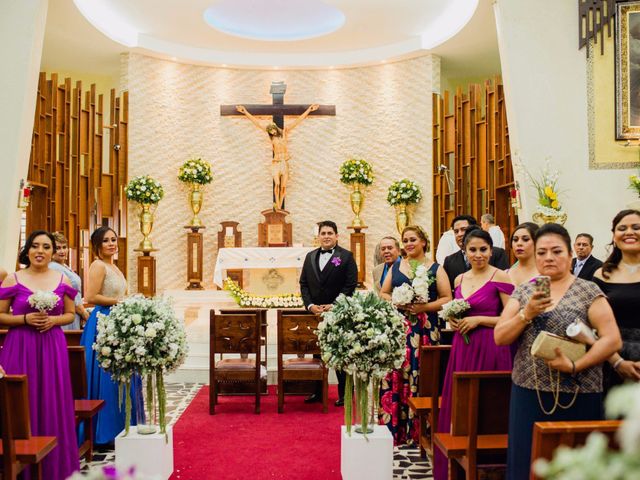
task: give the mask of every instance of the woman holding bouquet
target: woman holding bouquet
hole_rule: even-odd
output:
[[[497,346],[493,337],[493,329],[514,288],[507,273],[488,264],[492,253],[492,240],[489,234],[476,226],[470,226],[465,233],[463,244],[465,257],[472,269],[460,275],[455,279],[454,298],[466,300],[470,307],[459,321],[451,317],[449,321],[455,330],[452,348],[443,386],[442,401],[436,432],[449,432],[451,424],[452,390],[453,373],[461,371],[466,372],[500,370],[512,370],[512,359],[509,346]],[[434,480],[446,480],[448,467],[447,460],[440,450],[434,449]]]
[[[98,413],[94,431],[94,443],[99,444],[111,444],[119,433],[124,429],[125,415],[125,408],[123,400],[119,395],[119,385],[112,380],[110,374],[102,369],[97,359],[96,353],[93,349],[97,334],[98,313],[108,315],[112,306],[117,304],[125,295],[127,288],[126,279],[114,263],[114,257],[118,250],[117,236],[114,230],[108,227],[101,226],[92,233],[91,238],[92,249],[98,258],[90,265],[88,282],[86,290],[86,301],[95,305],[86,325],[81,338],[81,343],[85,348],[87,373],[88,399],[101,399],[105,401],[105,406]],[[138,391],[141,387],[139,376],[132,379],[131,396],[135,399],[142,398]],[[132,401],[133,408],[132,415],[132,424],[136,424],[136,416],[135,411],[136,401]]]
[[[55,241],[52,235],[46,231],[38,230],[30,234],[19,256],[19,260],[26,268],[7,277],[0,288],[0,325],[10,328],[0,354],[0,362],[8,375],[27,375],[29,394],[31,433],[37,436],[56,436],[57,446],[43,461],[42,470],[46,479],[63,480],[79,469],[77,441],[75,431],[75,418],[66,339],[60,326],[73,322],[75,309],[73,300],[76,294],[69,281],[64,275],[48,268],[55,250]]]
[[[418,444],[418,423],[414,423],[413,415],[408,406],[408,399],[418,393],[420,345],[433,345],[439,343],[439,333],[437,312],[443,304],[451,300],[451,292],[447,275],[444,270],[438,263],[428,260],[425,255],[429,250],[429,238],[420,226],[407,226],[402,233],[402,239],[407,256],[392,266],[391,275],[387,275],[381,289],[381,297],[391,301],[393,289],[418,282],[424,283],[424,279],[415,273],[421,271],[428,272],[428,295],[424,298],[409,299],[396,307],[404,313],[407,330],[406,345],[406,358],[402,369],[390,372],[382,382],[380,395],[381,419],[394,435],[394,445]]]

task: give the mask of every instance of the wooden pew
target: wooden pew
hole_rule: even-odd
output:
[[[83,331],[84,330],[64,330],[64,332],[68,347],[69,346],[80,346],[80,341]]]
[[[0,446],[0,453],[2,457],[1,470],[3,479],[15,480],[18,474],[28,466],[32,465],[31,473],[34,480],[42,478],[41,462],[54,448],[58,444],[55,436],[31,436],[29,403],[27,379],[26,375],[8,375],[0,379],[0,432],[3,440]]]
[[[93,444],[93,419],[104,406],[104,400],[96,400],[86,399],[87,395],[87,381],[85,359],[85,350],[83,346],[68,346],[69,365],[74,403],[74,410],[77,424],[81,423],[85,423],[85,438],[83,442],[79,447],[79,457],[85,457],[87,462],[92,462]]]
[[[451,433],[436,433],[433,440],[435,447],[440,449],[449,461],[449,475],[451,480],[458,480],[464,478],[468,480],[478,480],[477,466],[482,465],[506,464],[506,456],[508,440],[508,421],[511,384],[511,371],[494,371],[492,372],[454,372],[452,395],[452,410]]]
[[[420,355],[420,366],[418,392],[418,396],[409,398],[409,407],[417,415],[420,426],[420,455],[424,458],[427,451],[432,456],[432,434],[427,434],[427,421],[430,427],[430,431],[434,432],[437,427],[441,395],[449,357],[451,350],[451,345],[429,346],[421,346]]]
[[[533,430],[533,437],[531,457],[531,465],[537,460],[542,458],[551,460],[556,449],[562,445],[572,448],[584,445],[589,434],[595,431],[601,432],[609,438],[610,446],[614,448],[618,448],[614,438],[615,434],[622,423],[620,420],[606,420],[602,421],[567,421],[545,422],[535,422]],[[530,480],[536,480],[540,478],[534,474],[532,469],[530,475]]]

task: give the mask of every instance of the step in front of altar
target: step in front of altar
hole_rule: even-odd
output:
[[[210,310],[239,308],[228,292],[220,290],[201,290],[197,291],[175,290],[167,290],[163,294],[172,298],[177,316],[184,319],[189,348],[189,352],[184,364],[175,372],[167,376],[167,381],[182,383],[194,383],[209,384],[209,338]],[[277,384],[277,310],[268,310],[267,319],[267,384],[272,385]],[[309,390],[304,384],[299,387],[292,386],[291,391],[302,394],[306,394]],[[330,383],[338,383],[332,370],[329,379]],[[225,355],[225,358],[235,358],[239,355]]]

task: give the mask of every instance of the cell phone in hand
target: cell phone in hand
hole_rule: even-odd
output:
[[[541,292],[545,298],[550,298],[550,276],[541,275],[536,277],[534,283],[536,292]]]

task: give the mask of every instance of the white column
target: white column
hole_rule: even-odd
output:
[[[0,17],[0,60],[3,72],[0,76],[0,153],[0,240],[0,266],[6,269],[14,270],[18,243],[21,211],[17,206],[20,179],[27,176],[36,100],[37,85],[40,66],[48,4],[48,0],[2,1],[2,13]]]
[[[547,158],[561,173],[559,184],[562,203],[569,218],[566,226],[573,237],[581,231],[591,232],[596,239],[596,255],[602,258],[605,254],[603,246],[611,240],[610,223],[614,215],[635,197],[627,187],[630,170],[589,170],[588,101],[586,51],[578,49],[578,4],[573,1],[543,0],[494,0],[494,5],[508,120],[511,150],[514,161],[520,161],[534,176],[539,174]],[[521,221],[529,220],[536,207],[535,189],[529,185],[523,171],[516,171],[516,177],[523,190],[523,210],[520,216]],[[601,54],[597,48],[594,55]]]

